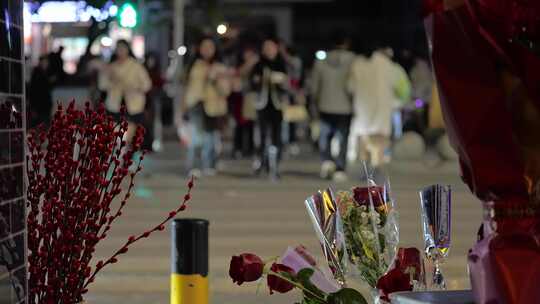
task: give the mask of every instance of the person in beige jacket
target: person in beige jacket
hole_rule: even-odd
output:
[[[191,175],[199,175],[203,173],[207,175],[214,175],[216,171],[217,154],[216,147],[219,137],[219,128],[227,114],[227,98],[231,91],[229,77],[229,72],[226,66],[219,62],[217,55],[216,45],[211,38],[203,38],[199,44],[195,59],[192,64],[188,66],[185,82],[186,86],[182,106],[182,111],[191,125],[192,129],[190,142],[188,146],[187,165]]]
[[[99,83],[100,88],[108,93],[105,102],[106,111],[119,121],[122,104],[125,104],[127,111],[126,119],[128,120],[129,125],[127,137],[129,141],[133,136],[136,124],[142,124],[144,119],[145,99],[146,94],[150,89],[152,84],[149,76],[144,66],[137,61],[133,55],[129,43],[125,40],[119,40],[116,45],[116,49],[110,64],[104,69],[100,76]]]

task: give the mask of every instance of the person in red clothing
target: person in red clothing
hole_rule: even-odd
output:
[[[144,65],[150,77],[152,85],[151,89],[147,93],[144,117],[144,126],[146,130],[145,136],[143,144],[143,148],[149,151],[153,151],[153,145],[155,134],[155,128],[156,117],[158,120],[159,111],[163,94],[163,86],[165,82],[161,69],[161,65],[158,57],[156,53],[150,52],[145,57]]]

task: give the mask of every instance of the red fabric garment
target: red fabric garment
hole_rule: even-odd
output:
[[[441,104],[450,138],[460,157],[463,179],[480,199],[486,201],[507,196],[527,196],[525,181],[523,177],[524,165],[519,153],[513,134],[511,116],[505,106],[506,99],[502,86],[497,65],[500,60],[490,44],[485,41],[479,32],[470,13],[464,6],[456,10],[435,14],[432,21],[433,48],[432,57],[441,96]]]
[[[535,43],[540,41],[537,31],[540,14],[540,1],[514,0],[466,0],[466,5],[449,11],[434,13],[426,23],[433,45],[432,53],[434,68],[439,87],[441,102],[450,139],[459,154],[463,178],[475,195],[485,202],[492,201],[495,218],[486,218],[484,224],[488,232],[480,242],[474,246],[469,255],[471,282],[477,303],[535,303],[538,299],[538,289],[529,283],[540,281],[540,272],[536,266],[540,260],[540,220],[539,195],[540,163],[537,159],[540,136],[535,128],[526,128],[540,124],[540,116],[534,113],[540,109],[540,59]]]

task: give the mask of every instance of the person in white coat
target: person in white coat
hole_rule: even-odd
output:
[[[319,148],[322,162],[321,167],[321,178],[332,178],[336,181],[340,182],[347,180],[346,169],[347,158],[346,160],[349,133],[353,109],[351,93],[348,88],[348,83],[351,69],[351,65],[355,58],[355,54],[349,50],[350,43],[348,37],[341,31],[336,31],[333,35],[333,49],[329,51],[326,59],[317,61],[313,67],[311,83],[311,94],[319,113],[320,125]],[[331,144],[334,139],[339,143],[339,153],[336,158],[332,154]]]
[[[142,64],[137,61],[132,52],[129,43],[125,40],[118,40],[115,52],[110,64],[104,68],[99,78],[99,85],[100,89],[107,92],[107,96],[105,102],[105,106],[108,113],[116,119],[120,120],[122,104],[125,104],[127,112],[125,117],[129,124],[127,135],[128,142],[133,137],[136,125],[144,123],[144,114],[146,99],[146,94],[150,89],[152,85],[150,78],[147,71]]]
[[[229,69],[220,61],[216,44],[211,37],[203,37],[198,44],[197,53],[192,63],[188,65],[185,75],[185,91],[182,104],[182,111],[192,127],[191,134],[191,141],[188,147],[187,160],[187,166],[190,176],[199,176],[203,173],[210,176],[217,174],[218,146],[220,140],[220,131],[227,115],[227,97],[230,93]]]
[[[354,117],[351,128],[351,144],[356,153],[360,144],[364,148],[371,165],[376,168],[390,160],[385,156],[385,151],[389,147],[392,130],[392,112],[401,105],[403,100],[408,100],[407,93],[402,93],[402,87],[407,86],[408,78],[402,67],[392,61],[383,49],[374,52],[370,58],[359,57],[354,61],[349,82],[349,87],[354,97]]]

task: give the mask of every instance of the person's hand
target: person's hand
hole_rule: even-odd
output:
[[[208,80],[213,81],[217,80],[219,77],[223,77],[226,76],[227,72],[227,68],[224,67],[219,65],[212,65],[211,67],[210,65],[208,72],[207,71],[207,76]]]
[[[248,55],[247,57],[246,55],[245,62],[248,66],[252,66],[256,65],[259,61],[259,55],[255,53]]]
[[[262,79],[261,80],[261,76],[259,75],[254,75],[252,81],[256,84],[260,84]]]
[[[270,81],[274,84],[281,84],[285,82],[287,78],[286,74],[285,74],[281,72],[272,72],[270,76]]]

